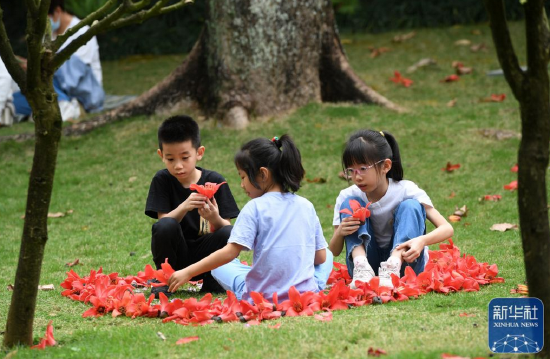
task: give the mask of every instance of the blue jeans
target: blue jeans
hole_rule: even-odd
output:
[[[426,213],[423,205],[416,200],[412,199],[408,199],[400,203],[394,212],[393,233],[390,244],[387,248],[381,248],[374,237],[374,232],[369,219],[355,232],[345,237],[346,253],[346,262],[349,274],[353,276],[354,265],[352,255],[353,249],[359,245],[364,245],[368,261],[377,276],[381,262],[386,261],[395,247],[409,240],[425,234],[425,229]],[[424,269],[428,256],[428,247],[426,246],[423,253],[416,260],[411,263],[403,262],[401,270],[401,276],[404,275],[405,266],[411,266],[417,274],[421,273]],[[347,208],[352,211],[349,205],[349,201],[353,199],[359,202],[361,206],[365,206],[365,202],[359,197],[349,197],[342,204],[341,209]],[[341,219],[351,216],[348,214],[339,214]]]
[[[238,258],[235,258],[234,260],[211,271],[212,275],[225,290],[229,290],[235,293],[236,297],[240,300],[245,290],[245,280],[246,276],[251,269],[251,267],[240,262]],[[314,266],[314,277],[319,291],[324,289],[333,267],[333,253],[326,247],[326,259],[324,263]]]

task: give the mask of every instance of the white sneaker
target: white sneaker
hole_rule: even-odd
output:
[[[400,277],[400,265],[395,263],[381,262],[379,270],[379,275],[380,281],[378,285],[392,288],[394,287],[392,281],[391,274],[395,274],[398,277]]]
[[[374,271],[367,261],[363,261],[365,262],[361,262],[354,266],[353,275],[353,279],[350,285],[351,289],[357,289],[357,288],[355,284],[356,280],[358,280],[365,283],[368,283],[375,275]]]

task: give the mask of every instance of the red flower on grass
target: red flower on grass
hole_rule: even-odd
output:
[[[153,277],[157,279],[159,283],[151,283],[152,286],[157,287],[164,286],[168,285],[168,280],[175,271],[168,262],[168,258],[166,258],[164,263],[161,264],[161,269],[156,271],[154,271]]]
[[[402,77],[402,76],[399,71],[394,71],[394,77],[392,78],[390,78],[390,80],[397,84],[401,84],[405,87],[409,87],[413,84],[413,80],[406,78]]]
[[[52,321],[50,320],[47,326],[45,336],[40,340],[39,344],[37,344],[33,346],[31,346],[31,349],[45,349],[46,346],[53,346],[57,343],[56,342],[53,335],[53,328]]]
[[[440,169],[443,171],[450,172],[452,172],[460,168],[461,166],[461,165],[457,163],[458,164],[451,164],[451,162],[447,162],[447,163],[446,167]]]
[[[483,200],[488,201],[499,201],[503,198],[502,197],[501,195],[485,195],[483,198]]]
[[[506,185],[504,185],[504,189],[512,191],[516,190],[518,187],[518,182],[519,181],[515,180]]]
[[[512,172],[517,173],[519,168],[518,165],[519,164],[515,164],[510,170]]]
[[[367,220],[365,219],[370,217],[371,214],[367,207],[371,204],[371,202],[367,203],[365,207],[362,207],[360,203],[356,200],[350,200],[349,203],[352,210],[352,211],[346,208],[340,210],[340,213],[347,214],[351,215],[354,218],[358,219],[361,223],[362,226],[365,222]]]
[[[441,82],[454,82],[459,81],[460,77],[457,75],[455,73],[444,78]]]
[[[225,184],[226,182],[225,181],[219,184],[218,184],[210,182],[207,182],[203,185],[191,184],[190,187],[191,190],[194,190],[210,199],[212,198],[217,191],[221,185]]]
[[[315,293],[307,291],[302,294],[293,286],[291,286],[288,293],[290,299],[281,303],[281,307],[286,311],[286,316],[308,316],[313,315],[314,312],[320,310],[320,306],[318,302],[314,300]]]

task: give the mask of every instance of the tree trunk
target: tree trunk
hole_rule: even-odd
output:
[[[520,106],[522,137],[518,154],[518,205],[526,274],[530,296],[538,298],[544,303],[544,346],[538,357],[550,358],[550,230],[548,212],[546,175],[549,161],[550,125],[550,103],[549,80],[547,67],[549,58],[548,51],[549,31],[542,0],[529,0],[524,4],[527,47],[527,60],[528,70],[524,72],[520,67],[509,37],[502,0],[484,0],[489,14],[492,33],[499,60],[507,80]]]
[[[376,104],[398,111],[405,111],[370,88],[353,72],[343,51],[336,29],[331,0],[282,1],[278,0],[208,0],[205,28],[188,57],[179,67],[160,83],[133,101],[119,108],[89,121],[77,124],[66,130],[66,134],[81,133],[100,125],[130,116],[154,113],[172,109],[181,103],[198,106],[206,115],[220,119],[227,125],[239,128],[245,127],[251,118],[268,116],[287,112],[310,102],[331,101],[363,102]]]
[[[35,135],[36,139],[32,170],[30,175],[23,232],[19,258],[4,339],[4,345],[10,347],[17,345],[32,345],[32,332],[37,294],[45,246],[48,238],[47,231],[47,216],[52,192],[59,141],[61,137],[62,120],[51,78],[50,77],[26,94],[27,98],[33,109],[33,116],[35,123]]]

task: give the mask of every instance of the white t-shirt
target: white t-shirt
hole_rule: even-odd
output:
[[[314,278],[314,259],[316,251],[327,247],[320,223],[314,207],[308,200],[295,194],[289,193],[269,192],[248,202],[242,209],[232,230],[228,243],[235,243],[254,251],[252,268],[245,278],[245,290],[242,298],[248,300],[250,291],[260,292],[270,298],[276,291],[280,300],[288,300],[288,289],[294,285],[299,292],[318,291],[318,287]]]
[[[95,36],[94,36],[84,45],[79,48],[75,53],[84,63],[90,65],[93,73],[97,81],[102,85],[102,72],[99,53],[99,48],[97,40]],[[66,47],[67,45],[89,29],[89,26],[83,26],[81,29],[67,39],[67,41],[60,47],[59,51]],[[77,25],[81,20],[74,15],[68,27],[68,29]]]
[[[389,178],[389,185],[386,194],[377,202],[373,203],[368,207],[371,212],[370,221],[373,228],[375,238],[378,244],[382,248],[388,248],[393,234],[393,223],[394,211],[401,202],[407,199],[415,199],[423,204],[433,207],[431,200],[424,190],[420,189],[415,183],[407,180],[403,180],[396,182]],[[343,190],[342,190],[336,200],[334,210],[333,225],[336,226],[340,224],[340,207],[345,199],[351,197],[358,197],[368,203],[369,201],[365,193],[360,190],[355,184]]]
[[[12,86],[13,80],[1,58],[0,59],[0,111],[3,110],[7,102],[12,100]]]

